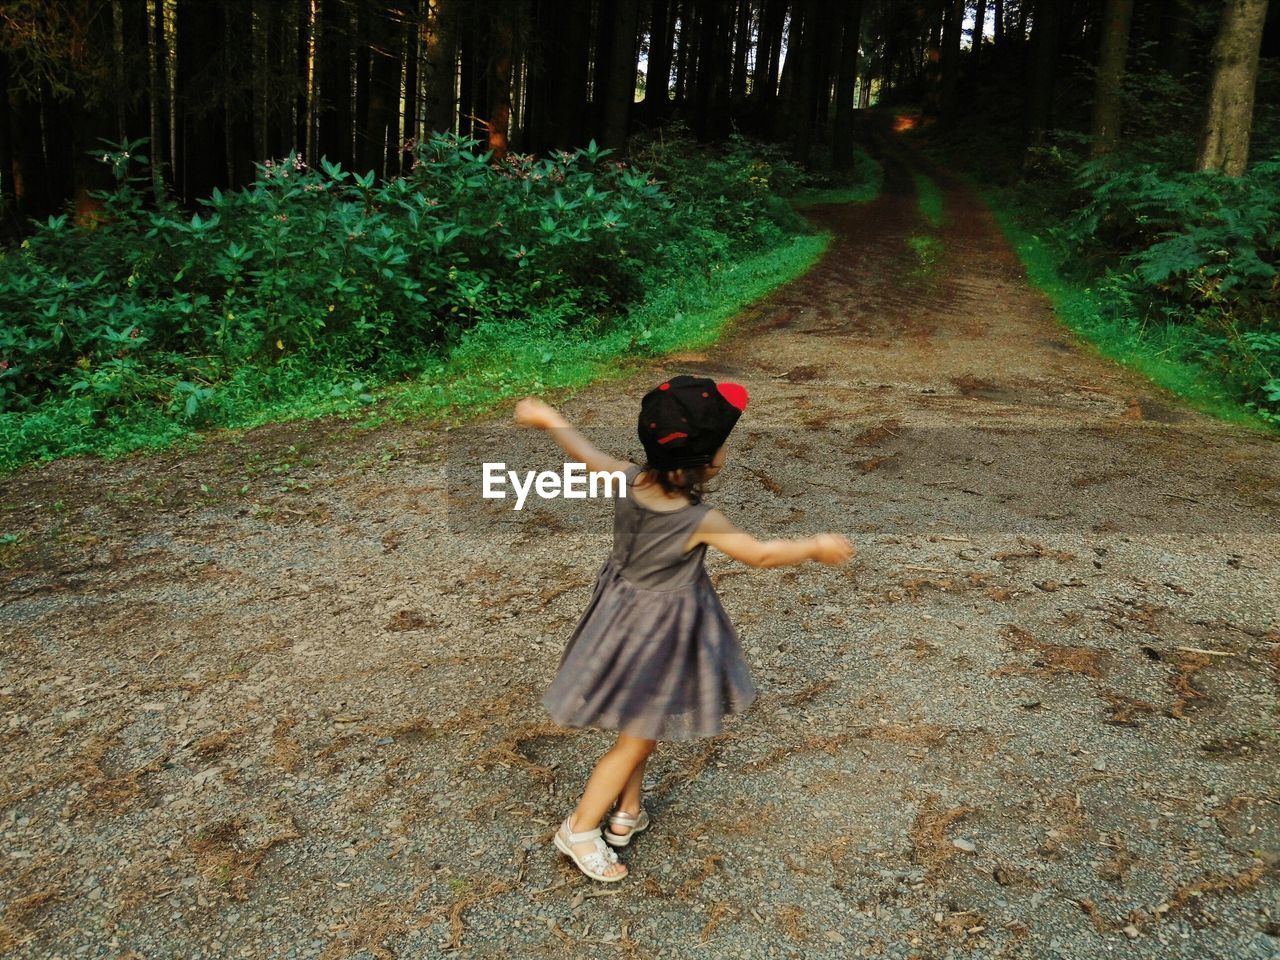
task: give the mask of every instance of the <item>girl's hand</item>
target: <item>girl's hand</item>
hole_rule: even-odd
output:
[[[575,429],[556,409],[537,398],[527,397],[517,403],[514,412],[514,420],[520,425],[550,432],[553,439],[570,457],[572,462],[584,464],[589,472],[622,472],[633,465],[628,462],[619,460],[601,452]]]
[[[844,536],[829,533],[817,535],[814,539],[814,548],[812,556],[815,561],[829,565],[840,565],[849,560],[856,552],[849,542]]]
[[[563,426],[565,422],[554,408],[537,398],[528,397],[519,401],[515,408],[514,416],[517,423],[521,425],[538,429],[551,429],[558,426]]]

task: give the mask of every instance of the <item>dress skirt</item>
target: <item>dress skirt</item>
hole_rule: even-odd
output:
[[[743,713],[757,696],[735,631],[705,571],[691,582],[668,589],[640,589],[622,576],[611,558],[600,571],[589,606],[567,645],[557,673],[542,699],[553,720],[563,726],[617,731],[640,738],[658,740],[686,740],[714,736],[722,731],[724,715]]]

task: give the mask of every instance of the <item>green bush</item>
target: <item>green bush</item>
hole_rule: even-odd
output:
[[[1234,385],[1242,399],[1269,420],[1280,413],[1280,224],[1280,156],[1254,164],[1244,176],[1234,178],[1215,173],[1171,171],[1156,164],[1091,161],[1080,166],[1075,182],[1084,202],[1059,233],[1078,264],[1107,264],[1100,289],[1117,308],[1139,321],[1200,327],[1194,356]]]
[[[440,135],[416,146],[410,174],[380,184],[325,161],[311,171],[296,157],[262,163],[251,186],[200,201],[205,209],[192,216],[168,199],[153,204],[140,141],[107,149],[100,158],[116,173],[116,189],[100,194],[101,216],[81,227],[58,215],[39,225],[21,247],[0,253],[0,457],[8,465],[69,452],[167,441],[195,427],[251,422],[266,408],[277,415],[321,397],[354,408],[370,401],[373,386],[427,369],[470,329],[537,326],[546,335],[597,335],[656,291],[691,280],[704,281],[717,266],[774,246],[809,228],[781,195],[802,182],[800,171],[775,151],[737,138],[716,152],[676,136],[638,150],[634,166],[593,145],[539,159],[514,153],[499,161],[473,141]]]
[[[372,175],[353,175],[325,161],[322,172],[309,170],[295,158],[261,165],[251,187],[203,200],[208,211],[189,218],[170,203],[147,211],[125,164],[107,154],[121,175],[117,190],[103,197],[105,221],[95,229],[71,227],[66,216],[50,218],[18,251],[0,260],[0,310],[6,318],[0,352],[8,363],[7,409],[78,391],[112,402],[167,392],[192,416],[207,396],[178,385],[219,379],[246,362],[277,361],[286,354],[329,352],[360,366],[392,352],[448,340],[478,320],[517,315],[530,306],[555,304],[568,316],[636,299],[640,292],[634,266],[653,261],[652,236],[672,203],[647,175],[606,159],[594,146],[542,161],[511,155],[502,164],[451,137],[437,137],[420,148],[410,176],[374,186]]]
[[[1253,166],[1244,177],[1233,178],[1214,173],[1168,172],[1151,163],[1122,166],[1096,161],[1081,166],[1076,183],[1087,199],[1065,229],[1065,235],[1082,253],[1102,249],[1132,271],[1137,281],[1157,291],[1161,300],[1178,307],[1212,301],[1212,294],[1227,295],[1244,311],[1260,313],[1277,304],[1277,264],[1280,258],[1280,156]]]
[[[804,181],[804,174],[777,147],[749,141],[735,134],[721,147],[698,146],[677,126],[659,138],[635,144],[632,155],[637,164],[650,170],[665,183],[672,205],[669,228],[661,231],[656,251],[665,258],[706,264],[723,258],[732,251],[749,252],[775,245],[787,236],[806,231],[808,227],[786,198],[796,193]]]

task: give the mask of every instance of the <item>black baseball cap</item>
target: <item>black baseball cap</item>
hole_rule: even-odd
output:
[[[748,392],[740,384],[728,382],[718,384],[709,378],[680,375],[665,381],[645,395],[642,401],[638,425],[639,436],[651,467],[671,470],[708,464],[728,437],[748,402]]]

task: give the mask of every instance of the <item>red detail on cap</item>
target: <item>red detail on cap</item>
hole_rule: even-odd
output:
[[[717,384],[717,389],[723,398],[733,406],[740,411],[745,410],[748,402],[748,392],[741,384],[727,382]]]
[[[665,444],[674,440],[688,437],[687,433],[677,431],[658,439],[658,444]]]
[[[670,383],[662,383],[659,387],[659,389],[664,391],[670,389]]]

